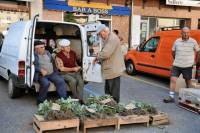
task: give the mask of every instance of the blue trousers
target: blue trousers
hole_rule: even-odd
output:
[[[39,94],[37,98],[38,103],[39,102],[44,102],[42,101],[46,100],[49,86],[50,85],[50,81],[56,86],[56,90],[60,98],[62,98],[66,99],[67,94],[66,90],[67,92],[66,85],[64,79],[55,72],[52,73],[52,74],[44,76],[45,77],[39,77],[38,82],[39,80],[40,87]]]

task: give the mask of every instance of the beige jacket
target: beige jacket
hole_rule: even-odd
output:
[[[111,32],[107,40],[104,40],[104,46],[98,55],[98,57],[97,57],[102,63],[102,71],[104,79],[112,79],[121,76],[122,73],[125,69],[124,61],[119,38],[113,33]]]

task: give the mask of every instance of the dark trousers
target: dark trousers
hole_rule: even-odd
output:
[[[105,80],[105,94],[108,94],[112,96],[115,101],[119,103],[120,99],[120,77],[117,77],[113,79],[109,79]]]
[[[42,101],[46,100],[49,86],[50,85],[50,81],[56,86],[56,90],[60,98],[62,98],[66,99],[66,94],[67,96],[66,92],[67,88],[66,90],[66,85],[64,79],[56,73],[55,72],[49,75],[47,75],[43,77],[39,77],[39,81],[40,87],[39,94],[37,98],[38,103],[39,102],[44,102]]]

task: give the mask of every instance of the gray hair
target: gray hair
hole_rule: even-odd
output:
[[[182,28],[182,31],[186,30],[190,30],[189,27],[186,26]]]

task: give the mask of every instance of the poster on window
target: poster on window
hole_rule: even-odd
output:
[[[166,0],[166,4],[169,5],[185,6],[189,6],[200,7],[200,0]]]

